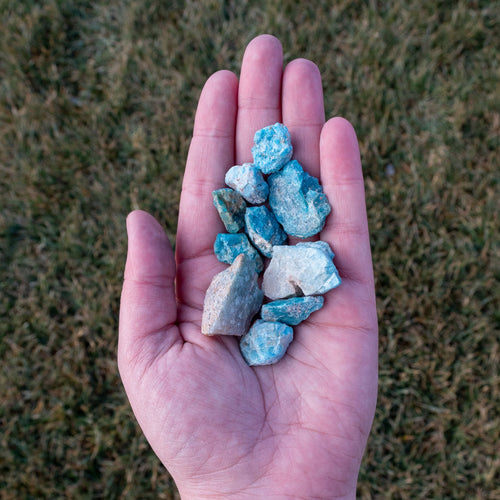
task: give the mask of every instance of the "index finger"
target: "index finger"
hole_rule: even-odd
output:
[[[228,71],[219,71],[212,75],[207,81],[201,94],[196,114],[193,135],[189,150],[182,187],[176,245],[176,258],[178,263],[191,258],[213,252],[213,242],[217,233],[225,230],[216,209],[213,205],[212,191],[224,187],[224,174],[234,161],[234,144],[238,81],[235,75]]]

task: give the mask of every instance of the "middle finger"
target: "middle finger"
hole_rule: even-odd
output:
[[[283,57],[282,46],[278,39],[270,35],[261,35],[252,40],[246,48],[242,63],[238,94],[238,109],[236,131],[235,152],[236,164],[252,161],[251,149],[253,145],[253,138],[256,131],[261,128],[281,121],[281,88]]]

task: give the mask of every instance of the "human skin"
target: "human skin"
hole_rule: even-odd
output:
[[[314,499],[355,498],[357,477],[376,406],[378,335],[374,286],[361,164],[357,140],[352,126],[341,117],[325,122],[321,76],[316,65],[305,59],[294,60],[283,69],[283,53],[279,40],[264,34],[251,41],[245,50],[239,79],[229,71],[218,71],[207,80],[200,97],[182,187],[175,255],[161,226],[147,212],[133,211],[126,220],[129,242],[121,303],[118,354],[119,369],[133,411],[152,448],[173,477],[183,499],[235,498]],[[311,175],[318,177],[333,208],[319,237],[331,245],[343,284],[325,295],[325,306],[294,329],[294,339],[282,361],[270,366],[247,367],[239,351],[238,338],[227,336],[206,337],[200,331],[204,295],[214,275],[227,267],[216,260],[213,250],[214,237],[225,229],[212,203],[212,191],[224,186],[224,174],[232,165],[250,161],[255,130],[280,121],[290,129],[295,157]]]

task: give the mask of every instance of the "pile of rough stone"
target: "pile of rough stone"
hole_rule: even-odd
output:
[[[230,187],[213,191],[214,204],[228,232],[217,235],[214,248],[218,260],[232,265],[214,277],[206,293],[202,321],[202,333],[209,335],[240,335],[240,350],[248,365],[265,365],[274,363],[283,357],[293,337],[293,328],[323,306],[323,294],[341,284],[341,280],[333,262],[334,253],[325,241],[303,242],[287,246],[287,235],[302,238],[310,237],[321,231],[331,207],[317,179],[307,174],[296,160],[292,160],[293,151],[289,131],[283,124],[277,123],[256,132],[252,152],[254,162],[234,166],[226,173],[225,182]],[[259,286],[259,274],[264,268],[263,256],[271,259],[263,275],[262,290]],[[260,319],[253,320],[260,311]],[[264,296],[269,300],[263,305]]]

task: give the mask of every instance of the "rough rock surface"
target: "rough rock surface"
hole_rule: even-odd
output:
[[[323,296],[307,296],[303,297],[295,297],[287,299],[274,301],[263,305],[261,309],[261,316],[264,321],[276,321],[288,324],[293,326],[297,325],[309,317],[312,312],[319,310],[323,306],[324,302]]]
[[[245,163],[242,165],[236,165],[229,169],[225,176],[225,183],[236,191],[249,202],[253,204],[265,203],[269,193],[269,188],[267,183],[264,179],[261,170],[256,166],[250,163]]]
[[[279,322],[268,322],[261,320],[257,320],[252,326],[248,333],[240,339],[240,349],[243,356],[248,365],[267,365],[275,363],[283,357],[289,345],[293,339],[293,329],[289,326]]]
[[[224,233],[219,233],[214,244],[214,252],[219,261],[229,264],[232,264],[238,255],[244,253],[254,262],[256,272],[260,273],[263,269],[263,262],[259,253],[252,245],[248,239],[247,235],[243,233],[232,234]]]
[[[293,246],[273,246],[273,256],[269,265],[264,273],[263,282],[263,289],[265,296],[273,300],[296,296],[311,295],[320,295],[340,285],[341,281],[337,270],[333,262],[334,255],[328,244],[322,241],[299,243]]]
[[[331,211],[331,207],[325,194],[317,179],[307,174],[296,160],[292,160],[285,165],[282,170],[268,177],[269,191],[269,203],[278,221],[289,235],[304,238],[315,235],[323,228],[326,217]]]
[[[252,148],[252,153],[255,165],[259,167],[264,174],[276,172],[284,166],[292,157],[293,151],[290,134],[286,126],[280,123],[263,128],[257,131],[254,136],[254,145]]]
[[[267,257],[272,257],[272,246],[281,245],[286,241],[287,236],[277,221],[274,215],[264,206],[248,207],[245,214],[245,225],[247,234],[254,245]]]
[[[230,264],[229,268],[215,276],[206,293],[202,318],[202,332],[206,335],[241,335],[240,350],[248,365],[266,365],[274,363],[282,358],[293,339],[293,328],[323,306],[325,300],[321,295],[340,284],[341,280],[333,262],[334,254],[327,243],[321,241],[301,243],[287,247],[287,235],[303,238],[307,238],[321,232],[331,208],[318,180],[305,172],[297,161],[292,160],[293,152],[290,133],[285,125],[277,123],[257,131],[254,136],[253,163],[232,166],[226,174],[225,179],[228,188],[213,191],[213,200],[228,233],[218,234],[213,249],[219,261]],[[258,274],[264,267],[265,256],[271,259],[262,279],[262,291],[259,287]],[[264,295],[272,301],[262,306]],[[262,319],[256,319],[258,312]]]
[[[230,233],[236,233],[244,227],[244,216],[246,208],[246,203],[240,194],[229,188],[223,188],[212,192],[213,202],[225,226],[226,230]]]
[[[242,336],[247,332],[253,317],[259,310],[264,296],[258,285],[258,275],[256,271],[254,262],[244,254],[240,254],[229,268],[217,274],[213,279],[205,295],[201,329],[203,334],[210,335],[229,335]]]

